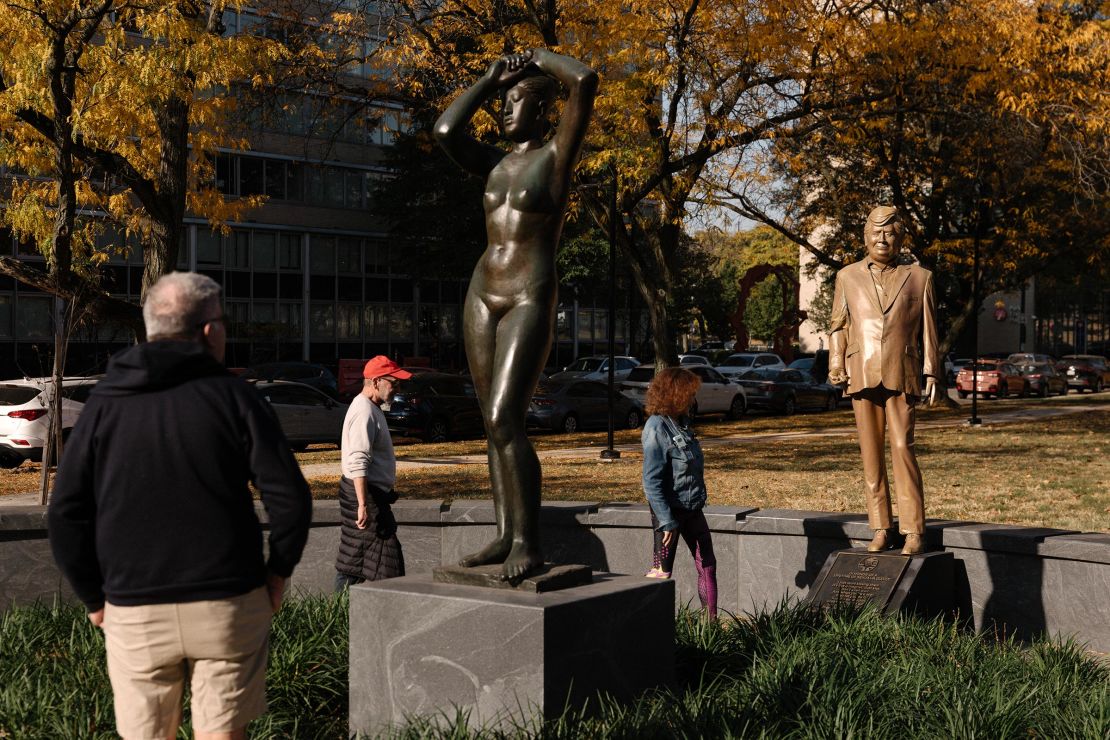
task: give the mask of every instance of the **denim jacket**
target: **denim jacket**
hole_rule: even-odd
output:
[[[704,460],[700,446],[692,430],[684,423],[685,419],[675,421],[659,415],[652,415],[645,423],[641,436],[643,451],[642,485],[647,499],[659,523],[659,531],[677,530],[678,523],[671,511],[673,507],[689,510],[698,510],[704,506],[707,496],[704,480]]]

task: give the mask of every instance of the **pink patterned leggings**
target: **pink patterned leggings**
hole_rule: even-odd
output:
[[[716,563],[709,526],[701,509],[693,511],[672,507],[672,512],[679,524],[678,531],[693,556],[698,579],[698,593],[702,606],[711,618],[715,618],[717,614],[717,598]],[[658,531],[658,522],[653,512],[651,517],[654,534],[653,553],[653,566],[670,573],[673,568],[677,547],[665,548],[662,543],[662,532]]]

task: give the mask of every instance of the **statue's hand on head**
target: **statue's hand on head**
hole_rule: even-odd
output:
[[[493,62],[487,72],[487,76],[494,80],[501,87],[507,87],[512,85],[523,77],[527,69],[532,63],[534,51],[530,50],[503,56]]]

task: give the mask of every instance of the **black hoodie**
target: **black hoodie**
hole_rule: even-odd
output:
[[[287,578],[302,555],[311,517],[310,492],[271,409],[251,387],[231,374],[197,343],[158,341],[137,345],[111,358],[105,378],[96,385],[64,449],[48,511],[49,535],[54,558],[79,598],[94,612],[106,599],[117,606],[218,599],[245,593],[265,583],[266,569]],[[258,488],[270,520],[269,561],[264,563],[261,531],[248,483]]]

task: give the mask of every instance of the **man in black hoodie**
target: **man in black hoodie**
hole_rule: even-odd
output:
[[[219,284],[196,273],[173,273],[160,279],[149,291],[142,311],[149,341],[115,355],[83,409],[61,460],[48,514],[51,547],[59,567],[89,611],[90,621],[104,629],[118,730],[124,738],[173,737],[180,723],[183,683],[190,676],[192,720],[197,737],[244,738],[247,723],[266,711],[264,681],[270,619],[280,606],[285,583],[302,555],[312,514],[309,490],[271,409],[253,389],[223,368],[226,337]],[[262,535],[249,483],[258,489],[270,520],[269,560],[263,558]]]

